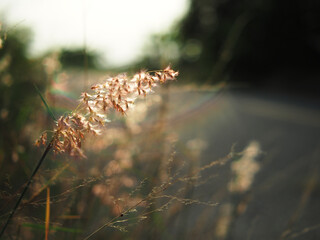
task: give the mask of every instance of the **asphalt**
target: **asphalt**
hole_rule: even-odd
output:
[[[171,92],[169,96],[170,101],[168,123],[171,131],[176,131],[180,136],[176,152],[183,154],[183,148],[193,147],[189,143],[200,142],[197,154],[198,166],[202,166],[227,155],[232,147],[239,153],[251,146],[256,151],[251,157],[251,163],[243,165],[244,176],[249,176],[250,185],[241,190],[232,190],[229,185],[240,184],[239,172],[235,171],[233,167],[235,160],[208,170],[203,173],[203,179],[210,179],[205,183],[189,192],[188,197],[205,201],[211,201],[219,203],[216,207],[194,206],[186,206],[177,216],[173,217],[162,239],[270,239],[320,239],[320,107],[319,100],[307,95],[291,95],[283,92],[259,91],[251,89],[233,89],[224,90],[204,89],[191,91],[176,90]]]

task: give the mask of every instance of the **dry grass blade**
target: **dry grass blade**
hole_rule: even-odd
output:
[[[45,240],[48,240],[49,231],[50,217],[50,189],[51,188],[47,187],[47,193],[46,208],[45,225]]]
[[[182,198],[176,196],[168,195],[162,194],[164,195],[158,195],[169,188],[169,187],[174,185],[175,183],[182,182],[186,181],[187,182],[193,179],[198,179],[200,173],[218,164],[224,164],[232,159],[237,156],[232,148],[232,152],[225,157],[217,161],[214,161],[200,168],[191,175],[188,176],[178,177],[178,172],[174,177],[170,177],[168,181],[163,183],[159,187],[154,187],[148,195],[132,206],[101,226],[85,238],[83,240],[88,240],[89,239],[106,227],[116,227],[113,225],[119,221],[117,220],[124,216],[128,213],[134,210],[139,206],[149,201],[159,199],[167,199],[169,200],[160,206],[160,207],[150,211],[142,213],[139,218],[144,218],[151,214],[155,212],[160,212],[168,208],[168,207],[173,201],[177,201],[185,205],[196,204],[209,206],[213,207],[219,204],[215,202],[205,202],[198,200],[194,199]],[[121,222],[129,220],[130,219],[126,219]],[[182,190],[183,188],[179,189]]]
[[[29,202],[30,202],[36,197],[44,190],[53,182],[62,174],[64,170],[68,168],[70,166],[69,162],[68,164],[64,165],[52,178],[47,181],[45,185],[40,188],[37,192],[32,195],[28,201]]]

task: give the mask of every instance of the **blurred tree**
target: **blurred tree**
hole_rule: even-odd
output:
[[[99,63],[100,57],[96,52],[88,51],[84,50],[86,49],[78,48],[80,49],[62,49],[60,53],[60,61],[63,66],[69,68],[67,67],[79,68],[83,69],[86,68],[95,69],[99,67]]]
[[[36,111],[41,107],[41,102],[32,84],[36,83],[42,89],[45,85],[45,77],[41,62],[38,60],[30,60],[27,56],[28,47],[31,41],[31,33],[29,29],[18,27],[9,28],[3,27],[6,37],[3,41],[0,51],[0,130],[1,134],[0,143],[0,153],[1,177],[7,169],[2,166],[5,161],[7,167],[27,157],[26,152],[30,145],[30,137],[26,131],[26,127],[30,122],[34,122],[36,118]]]
[[[198,81],[213,83],[222,80],[229,75],[232,79],[241,78],[251,79],[255,82],[263,81],[263,77],[280,72],[289,73],[293,71],[317,71],[320,60],[320,9],[320,1],[312,0],[301,1],[295,0],[291,1],[263,0],[254,1],[242,0],[191,0],[189,14],[178,24],[179,34],[177,38],[180,48],[180,70],[189,76],[195,76]],[[264,76],[259,79],[255,76]]]

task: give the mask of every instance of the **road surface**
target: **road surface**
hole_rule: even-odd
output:
[[[178,215],[172,218],[167,231],[163,235],[162,239],[231,239],[239,240],[244,239],[320,239],[320,109],[319,100],[309,99],[305,96],[298,96],[267,92],[242,89],[238,90],[226,90],[221,92],[212,90],[171,91],[169,96],[170,102],[169,109],[168,126],[171,130],[179,133],[180,141],[197,154],[200,166],[222,157],[228,154],[233,145],[238,152],[247,150],[247,159],[237,165],[232,161],[206,172],[204,177],[215,176],[207,183],[192,190],[188,197],[220,203],[217,207],[188,206]],[[183,152],[182,147],[177,146],[177,152]]]

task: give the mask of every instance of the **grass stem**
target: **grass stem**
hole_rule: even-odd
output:
[[[0,238],[1,238],[10,222],[12,218],[19,206],[22,200],[30,185],[33,181],[34,176],[35,176],[39,169],[46,156],[51,149],[54,138],[53,138],[48,145],[45,150],[43,154],[37,164],[25,187],[19,197],[19,198],[7,219],[7,220],[0,233]]]

